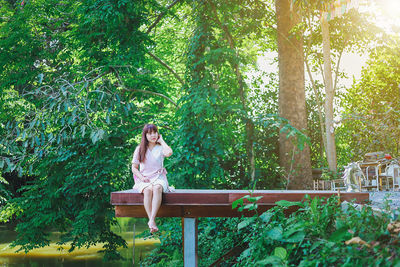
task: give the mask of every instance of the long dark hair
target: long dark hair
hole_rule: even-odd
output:
[[[145,157],[148,147],[148,143],[149,143],[146,137],[146,134],[150,132],[154,132],[158,133],[158,130],[156,125],[152,124],[146,124],[143,129],[142,134],[141,142],[139,148],[139,162],[144,162],[146,158]]]

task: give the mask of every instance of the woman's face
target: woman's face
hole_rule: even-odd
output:
[[[156,143],[156,142],[158,139],[158,133],[153,131],[154,132],[150,132],[146,133],[146,137],[149,143]]]

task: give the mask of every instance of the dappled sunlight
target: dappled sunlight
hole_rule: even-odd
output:
[[[50,240],[50,246],[34,249],[27,253],[23,251],[16,252],[19,247],[11,247],[11,243],[16,237],[16,232],[12,230],[8,230],[4,227],[0,228],[0,266],[11,266],[23,264],[39,264],[39,266],[66,266],[65,263],[68,262],[73,266],[80,266],[84,263],[84,266],[131,266],[133,243],[133,238],[134,234],[132,230],[135,229],[136,234],[135,243],[135,261],[138,263],[153,249],[161,242],[157,239],[151,238],[138,238],[138,235],[147,229],[144,220],[129,218],[117,218],[118,224],[111,227],[112,231],[122,237],[127,242],[128,248],[119,248],[118,250],[125,259],[120,261],[115,262],[103,263],[103,258],[104,254],[99,252],[103,249],[104,243],[99,243],[94,246],[78,248],[71,252],[67,252],[71,247],[71,243],[60,245],[57,244],[62,233],[58,231],[52,231],[49,236]]]
[[[22,251],[16,252],[17,248],[11,248],[9,243],[4,244],[0,244],[0,264],[7,258],[11,257],[26,258],[26,257],[33,258],[49,258],[53,257],[60,258],[64,258],[70,260],[76,260],[101,258],[102,254],[98,252],[104,248],[102,243],[96,245],[89,248],[79,248],[69,253],[68,250],[70,247],[70,245],[64,245],[60,246],[52,242],[51,245],[46,247],[35,249],[26,254]],[[156,244],[161,242],[157,239],[135,239],[135,244],[136,248],[151,246],[152,247]],[[127,240],[128,244],[128,248],[132,249],[133,239]]]

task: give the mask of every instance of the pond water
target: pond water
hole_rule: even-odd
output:
[[[75,249],[72,253],[68,253],[69,245],[62,246],[63,249],[59,250],[60,246],[52,242],[50,246],[33,250],[26,254],[24,252],[14,253],[18,248],[10,248],[10,244],[14,239],[17,233],[0,224],[0,267],[21,267],[25,266],[34,267],[45,267],[49,266],[53,267],[65,266],[84,267],[109,267],[113,266],[118,267],[132,266],[133,246],[133,224],[135,224],[136,234],[137,235],[145,230],[147,226],[145,221],[141,219],[129,218],[117,218],[120,225],[111,229],[116,233],[124,238],[128,244],[128,248],[124,249],[120,249],[120,252],[126,260],[117,261],[106,263],[102,261],[102,254],[96,252],[102,249],[102,243],[88,249],[83,248],[79,249]],[[141,266],[142,259],[153,249],[159,244],[159,240],[153,239],[143,239],[135,237],[135,262],[134,266]],[[52,232],[50,239],[55,242],[60,235],[59,232]]]

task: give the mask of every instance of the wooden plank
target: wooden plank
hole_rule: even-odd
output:
[[[126,204],[133,204],[135,203],[140,204],[138,203],[143,204],[143,194],[139,193],[128,193],[112,192],[111,195],[111,203]]]
[[[115,216],[118,217],[130,217],[143,218],[147,218],[147,214],[146,213],[143,205],[119,205],[115,206]],[[184,214],[183,207],[177,206],[161,206],[157,214],[157,217],[184,217]]]
[[[186,190],[178,191],[177,192],[163,193],[163,205],[213,205],[230,204],[237,199],[250,194],[248,191],[242,190],[214,190],[191,190]],[[257,203],[274,203],[279,200],[298,201],[302,200],[307,193],[312,198],[317,196],[327,198],[338,193],[334,191],[303,191],[261,190],[256,190],[251,196],[264,196]],[[143,195],[139,193],[135,192],[120,191],[111,193],[111,205],[130,205],[143,204]],[[341,200],[345,200],[349,201],[355,199],[358,201],[368,200],[369,196],[368,192],[362,193],[354,193],[340,192]]]
[[[245,190],[190,190],[186,189],[163,194],[163,201],[157,216],[160,217],[225,217],[252,216],[254,212],[241,213],[236,210],[232,210],[232,202],[250,193]],[[264,196],[258,202],[258,212],[261,213],[275,206],[278,200],[301,201],[307,193],[312,198],[317,197],[326,198],[339,193],[332,191],[299,191],[269,190],[257,190],[253,192],[252,196]],[[127,191],[113,192],[111,196],[111,204],[115,205],[116,217],[147,217],[143,205],[143,195],[132,190],[125,190]],[[348,201],[355,200],[359,203],[366,202],[369,198],[369,193],[352,193],[342,192],[340,196],[341,201]],[[287,211],[287,213],[292,212],[298,208],[294,207]]]
[[[263,197],[256,202],[258,206],[257,211],[259,214],[276,206],[276,202],[280,200],[297,201],[301,201],[307,193],[312,198],[316,197],[327,198],[333,195],[337,195],[340,193],[333,191],[294,191],[272,190],[256,190],[251,193],[245,190],[190,190],[187,189],[163,194],[163,201],[156,217],[180,217],[184,218],[182,221],[183,230],[184,266],[197,266],[198,262],[197,253],[197,217],[228,217],[253,216],[256,211],[250,211],[240,212],[236,209],[232,210],[232,202],[246,195],[259,196]],[[115,206],[115,213],[116,217],[147,217],[143,204],[143,195],[132,190],[124,190],[126,191],[112,192],[111,197],[111,204]],[[349,193],[345,192],[340,194],[341,201],[348,200],[346,201],[355,200],[359,203],[369,200],[369,193]],[[284,211],[287,215],[299,209],[299,207],[293,206]]]
[[[219,193],[165,193],[163,199],[163,204],[186,205],[194,205],[201,204],[205,205],[209,204],[214,205],[223,204],[227,204],[229,201],[229,194]]]
[[[200,206],[161,206],[157,216],[158,217],[223,217],[250,217],[254,215],[256,211],[251,211],[239,212],[237,209],[233,210],[229,204],[224,206],[206,206],[208,207]],[[143,206],[137,205],[121,205],[119,206],[115,206],[115,213],[116,217],[127,217],[146,218],[147,216]],[[257,212],[260,214],[271,208],[272,208],[276,205],[258,205]],[[287,215],[293,212],[299,208],[294,206],[289,208],[286,212]]]
[[[225,193],[209,192],[172,192],[168,193],[163,193],[163,204],[180,204],[184,205],[209,204],[224,204],[228,203],[229,194]],[[143,204],[143,194],[135,192],[129,193],[123,192],[111,192],[111,202],[113,205],[130,204]]]

